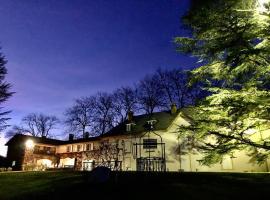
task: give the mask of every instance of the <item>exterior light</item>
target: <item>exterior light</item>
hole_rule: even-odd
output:
[[[30,140],[27,140],[25,144],[27,149],[33,149],[34,148],[34,144],[33,140],[29,139]]]
[[[270,0],[258,0],[257,12],[258,11],[260,13],[262,13],[266,11],[265,4],[269,3]]]
[[[254,12],[258,14],[262,14],[267,11],[267,8],[264,6],[267,4],[269,4],[270,0],[257,0],[256,3],[255,8],[251,9],[236,9],[236,11],[241,12]]]
[[[245,131],[245,134],[250,135],[252,135],[256,133],[257,131],[254,129],[249,129]]]

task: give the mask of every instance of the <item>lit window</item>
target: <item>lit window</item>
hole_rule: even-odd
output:
[[[67,146],[67,152],[70,152],[71,150],[71,146]]]
[[[79,152],[81,149],[81,145],[77,145],[77,151]]]

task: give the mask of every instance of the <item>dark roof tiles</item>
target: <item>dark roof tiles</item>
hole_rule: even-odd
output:
[[[161,112],[153,113],[151,116],[146,114],[142,115],[134,116],[132,121],[131,122],[127,120],[126,121],[111,129],[111,130],[104,134],[104,136],[120,135],[131,134],[141,133],[147,131],[147,121],[154,120],[156,120],[156,123],[154,125],[154,130],[166,130],[172,123],[176,117],[179,113],[180,112],[173,114],[172,115],[170,111],[165,111]],[[130,131],[126,131],[126,124],[129,124],[127,123],[131,123],[133,124]]]

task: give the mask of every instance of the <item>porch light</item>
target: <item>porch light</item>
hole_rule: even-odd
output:
[[[25,144],[27,149],[33,149],[34,148],[34,144],[33,140],[29,139],[28,139]]]

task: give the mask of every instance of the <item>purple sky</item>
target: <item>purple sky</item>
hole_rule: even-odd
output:
[[[180,17],[188,8],[189,0],[97,0],[93,1],[83,0],[28,0],[24,1],[18,0],[2,0],[0,10],[0,45],[4,54],[9,61],[7,65],[8,73],[7,79],[13,86],[12,90],[17,93],[7,102],[5,107],[12,110],[10,124],[17,124],[23,116],[31,112],[42,112],[48,114],[53,114],[61,118],[65,109],[72,105],[74,99],[83,96],[91,95],[99,91],[111,91],[118,87],[125,85],[131,85],[149,73],[160,67],[165,68],[191,68],[195,63],[195,59],[176,53],[173,41],[174,36],[184,35],[185,31],[181,29]]]

